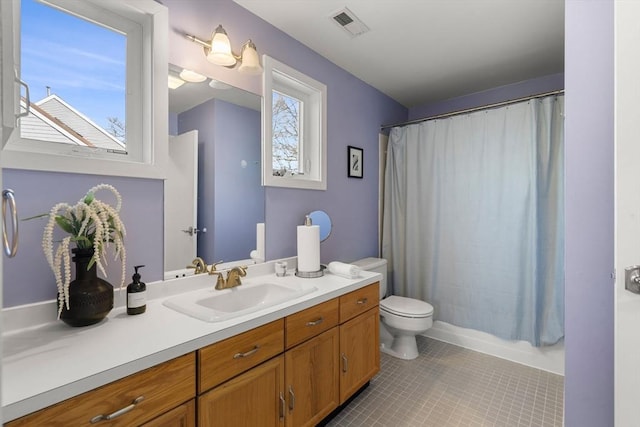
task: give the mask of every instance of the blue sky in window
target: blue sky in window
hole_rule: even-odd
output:
[[[107,127],[107,117],[116,117],[125,123],[126,53],[126,37],[114,31],[89,22],[33,0],[21,0],[21,78],[29,85],[31,102],[37,102],[47,96],[47,86],[51,87],[51,93],[58,96],[102,127]]]

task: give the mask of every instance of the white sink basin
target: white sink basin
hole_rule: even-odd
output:
[[[254,284],[244,284],[234,288],[220,291],[213,288],[185,293],[169,298],[163,302],[164,305],[177,311],[195,318],[209,322],[218,322],[251,313],[288,301],[298,298],[318,289],[314,286],[302,284],[293,286],[287,286],[271,283],[258,283]]]

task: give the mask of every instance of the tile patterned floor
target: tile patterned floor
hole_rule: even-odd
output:
[[[412,361],[405,361],[381,354],[381,372],[371,381],[369,386],[327,425],[334,427],[355,426],[378,427],[382,426],[403,427],[425,426],[432,427],[474,426],[493,427],[554,427],[563,425],[563,377],[557,375],[425,337],[418,337],[419,357]]]

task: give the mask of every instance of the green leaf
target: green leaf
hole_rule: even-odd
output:
[[[88,205],[91,204],[95,197],[93,192],[88,192],[86,196],[85,195],[84,203]]]
[[[56,215],[55,220],[57,224],[61,229],[70,234],[74,234],[73,226],[69,219],[63,216]]]

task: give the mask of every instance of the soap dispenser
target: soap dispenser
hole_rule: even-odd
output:
[[[127,314],[132,315],[140,314],[146,312],[146,284],[140,281],[141,276],[138,272],[138,269],[144,267],[144,265],[134,266],[135,272],[133,276],[132,275],[133,282],[127,286]]]

